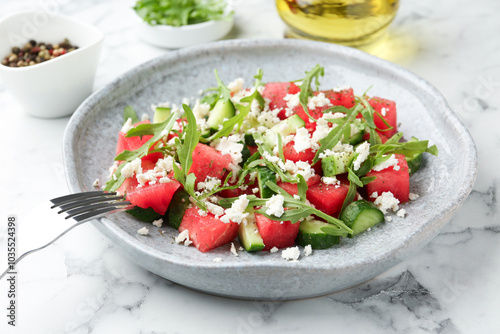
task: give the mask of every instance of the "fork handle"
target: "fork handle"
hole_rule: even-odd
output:
[[[40,247],[26,252],[19,257],[15,260],[14,265],[16,265],[24,258],[29,255],[45,248],[52,244],[56,241],[74,228],[85,223],[90,220],[85,220],[78,222],[67,229],[60,234],[55,238],[46,244]],[[0,280],[9,272],[10,268],[9,267],[0,275]]]

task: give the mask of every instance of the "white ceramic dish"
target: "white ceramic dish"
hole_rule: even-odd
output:
[[[94,27],[71,18],[60,16],[54,16],[42,11],[28,11],[12,14],[0,20],[0,56],[3,57],[9,53],[13,46],[21,47],[32,38],[38,42],[53,43],[60,43],[64,38],[68,38],[73,45],[78,45],[79,49],[40,64],[19,68],[0,66],[0,77],[7,88],[13,95],[27,113],[36,117],[51,118],[66,116],[72,114],[83,100],[91,94],[104,34]]]
[[[140,39],[149,44],[160,47],[174,49],[215,41],[227,35],[233,26],[233,18],[226,20],[209,21],[197,24],[178,27],[163,25],[158,25],[152,26],[143,21],[134,11],[138,35]]]
[[[128,103],[140,112],[150,112],[151,103],[169,101],[179,104],[184,96],[191,97],[200,89],[216,85],[212,69],[217,68],[220,76],[226,83],[235,78],[243,77],[249,85],[257,68],[263,68],[265,82],[301,79],[305,72],[318,63],[325,67],[325,76],[321,81],[323,89],[349,84],[359,93],[373,86],[369,94],[395,100],[398,105],[398,119],[401,123],[400,130],[409,136],[429,139],[439,147],[439,157],[427,156],[422,169],[411,178],[411,192],[419,194],[421,198],[406,206],[407,216],[403,219],[398,217],[352,239],[344,238],[338,247],[314,251],[312,256],[300,258],[300,262],[287,262],[281,258],[281,253],[260,252],[256,254],[241,252],[237,258],[229,252],[229,245],[204,254],[192,247],[176,245],[173,241],[178,232],[165,226],[163,236],[149,224],[142,223],[123,213],[113,215],[95,222],[95,226],[108,236],[134,261],[160,276],[194,289],[225,296],[252,299],[289,299],[310,297],[348,288],[370,279],[411,255],[427,243],[453,215],[467,197],[475,180],[477,169],[476,148],[467,130],[450,109],[439,92],[429,84],[403,68],[350,48],[315,42],[292,40],[232,40],[179,50],[146,63],[121,76],[85,101],[70,120],[64,138],[65,171],[71,192],[90,190],[96,177],[104,179],[114,156],[117,134],[121,127],[123,109]],[[151,228],[150,236],[144,237],[135,232],[144,225]],[[223,260],[219,263],[212,262],[217,257]]]

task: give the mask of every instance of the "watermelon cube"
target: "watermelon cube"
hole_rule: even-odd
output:
[[[394,167],[389,167],[380,171],[376,171],[372,170],[366,174],[367,177],[376,177],[376,179],[365,186],[369,200],[373,201],[376,199],[370,196],[376,191],[380,196],[383,192],[391,192],[401,203],[408,202],[409,198],[409,172],[407,163],[404,155],[396,154],[395,156],[398,161],[399,170],[394,170]]]
[[[388,138],[392,137],[397,131],[397,115],[395,102],[390,100],[384,99],[378,97],[374,97],[368,100],[368,101],[373,108],[376,112],[374,116],[374,122],[378,129],[388,129],[389,127],[384,123],[383,118],[392,128],[392,129],[384,131],[377,130],[378,133]]]
[[[288,106],[284,98],[287,94],[295,94],[300,92],[300,88],[292,82],[273,82],[266,84],[262,93],[263,98],[270,100],[269,108],[272,110],[282,108],[283,110],[277,115],[281,119],[286,119],[284,107]]]
[[[307,198],[315,207],[317,209],[329,215],[334,216],[338,216],[342,207],[344,201],[347,195],[349,188],[348,183],[342,179],[340,185],[330,184],[328,185],[322,182],[320,182],[310,187],[307,192]]]
[[[200,215],[200,209],[194,206],[185,210],[185,213],[179,228],[179,233],[185,230],[189,230],[189,237],[195,247],[202,252],[206,252],[228,243],[235,239],[237,235],[239,227],[238,223],[225,223],[208,212],[204,215]]]
[[[279,248],[285,248],[293,246],[299,230],[300,224],[298,223],[293,224],[289,221],[275,221],[268,218],[261,214],[255,213],[255,220],[260,234],[263,240],[265,246],[263,250],[269,250],[274,247]]]
[[[162,215],[164,215],[176,190],[180,187],[180,183],[171,177],[170,182],[163,183],[157,182],[153,184],[146,183],[142,186],[128,187],[126,199],[135,205],[145,209],[151,208],[156,212]]]
[[[222,180],[227,170],[231,170],[229,166],[232,162],[232,159],[230,155],[225,155],[210,146],[199,143],[196,147],[192,154],[193,162],[189,171],[189,173],[194,173],[196,176],[196,185],[198,182],[202,182],[209,176]]]

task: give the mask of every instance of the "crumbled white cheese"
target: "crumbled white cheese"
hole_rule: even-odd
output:
[[[288,109],[292,110],[296,107],[300,105],[300,100],[299,98],[300,92],[299,92],[295,94],[288,94],[282,99],[286,102],[287,106]]]
[[[306,245],[304,248],[304,253],[306,257],[311,255],[312,253],[312,246],[309,244],[310,245]]]
[[[381,113],[383,117],[384,115],[384,118],[387,114],[388,109],[387,109],[383,107],[382,109],[381,107]]]
[[[226,209],[224,212],[225,214],[220,219],[223,223],[228,223],[232,222],[240,224],[246,217],[248,217],[249,213],[245,211],[250,201],[247,199],[247,195],[241,195],[238,199],[233,202],[231,208]]]
[[[219,219],[220,216],[224,215],[224,208],[218,205],[210,203],[211,202],[205,202],[207,210],[215,216],[215,218]]]
[[[298,261],[298,259],[300,256],[300,251],[297,245],[294,247],[290,247],[282,251],[282,258],[291,261]]]
[[[241,140],[241,136],[237,135],[232,135],[228,137],[223,137],[215,141],[215,149],[220,152],[224,155],[229,154],[232,159],[232,163],[237,166],[242,160],[242,151],[244,147],[243,143],[239,143]]]
[[[202,217],[204,217],[208,215],[207,211],[200,209],[198,211],[198,215]]]
[[[403,218],[404,218],[405,214],[406,214],[406,210],[404,209],[399,209],[401,210],[397,211],[397,216]]]
[[[388,222],[391,222],[392,221],[392,217],[390,216],[385,216],[385,220]]]
[[[300,200],[300,196],[299,196],[296,194],[294,194],[293,197],[295,199]]]
[[[132,161],[128,163],[123,167],[121,171],[121,175],[126,178],[131,177],[135,174],[137,175],[142,173],[142,166],[141,164],[142,162],[140,158],[137,158]]]
[[[189,246],[192,242],[189,238],[189,232],[187,229],[179,233],[179,235],[175,238],[175,242],[178,244],[184,243],[185,246]]]
[[[310,139],[308,130],[305,128],[301,128],[297,129],[296,134],[294,140],[294,148],[298,154],[299,153],[304,151],[307,149],[311,148],[311,139]]]
[[[217,263],[222,262],[222,259],[218,257],[216,258],[215,259],[214,257],[213,262]]]
[[[320,92],[318,95],[311,97],[308,99],[308,103],[307,105],[308,109],[313,110],[317,107],[332,106],[331,101],[327,98],[323,92]]]
[[[390,209],[391,211],[396,212],[399,208],[398,204],[401,202],[396,198],[394,196],[392,192],[383,192],[382,194],[375,199],[374,203],[385,215]]]
[[[356,158],[353,163],[353,167],[355,171],[359,170],[360,167],[362,163],[366,160],[369,155],[370,151],[370,145],[368,142],[364,142],[358,146],[355,151],[358,155]]]
[[[342,86],[338,86],[334,88],[333,89],[334,92],[339,93],[343,91],[348,90],[351,88],[349,85],[346,85]]]
[[[266,150],[263,155],[263,158],[268,161],[272,163],[277,163],[282,160],[277,156],[273,156],[269,153]]]
[[[329,185],[340,185],[340,182],[335,176],[331,177],[324,177],[323,175],[322,179],[321,179],[324,184]]]
[[[196,100],[195,104],[193,107],[192,111],[197,121],[197,124],[201,119],[205,119],[205,116],[207,116],[210,110],[210,105],[206,103],[202,103],[198,100]]]
[[[143,113],[141,117],[141,121],[145,121],[150,119],[150,117],[147,113]]]
[[[273,246],[270,250],[270,253],[275,253],[279,251],[279,249],[278,248],[274,246],[274,248]]]
[[[243,89],[244,85],[245,82],[243,78],[238,78],[228,84],[227,86],[232,93],[236,93],[241,91]]]
[[[126,133],[131,129],[134,127],[132,123],[132,119],[130,118],[128,118],[126,122],[124,124],[121,130],[121,132]]]
[[[162,227],[163,221],[163,219],[159,218],[161,219],[155,220],[151,223],[155,226],[159,228]]]
[[[95,181],[93,183],[93,187],[99,187],[100,185],[100,180],[99,179],[95,179]]]
[[[370,196],[370,198],[377,198],[378,196],[378,192],[374,191],[376,192],[373,192]]]
[[[231,243],[230,251],[233,255],[237,257],[238,255],[237,251],[235,247],[234,243]]]
[[[221,184],[221,180],[215,177],[209,176],[207,176],[205,180],[203,182],[199,182],[197,185],[197,189],[202,191],[204,190],[208,192],[212,191],[216,186],[220,186]]]
[[[375,171],[380,171],[390,167],[393,167],[395,171],[396,171],[400,170],[400,166],[398,165],[398,161],[394,154],[392,154],[387,160],[383,162],[378,164],[371,169]]]
[[[281,217],[284,213],[284,209],[283,206],[284,202],[284,198],[283,196],[278,194],[274,194],[268,201],[267,200],[265,205],[266,209],[266,214],[271,215],[273,215],[277,217]]]
[[[409,195],[409,199],[412,201],[413,201],[419,198],[420,197],[419,195],[414,193],[410,193]]]
[[[252,192],[255,194],[259,192],[259,188],[254,188],[253,187]]]
[[[149,229],[147,227],[143,227],[137,231],[137,234],[145,236],[149,234]]]

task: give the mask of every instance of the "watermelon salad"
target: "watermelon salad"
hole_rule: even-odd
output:
[[[392,220],[392,213],[404,218],[406,211],[399,206],[419,197],[410,193],[410,176],[420,168],[424,153],[437,154],[437,148],[424,140],[405,138],[398,130],[396,102],[364,93],[356,96],[351,87],[343,87],[323,90],[319,88],[319,78],[324,75],[324,68],[317,65],[298,81],[262,83],[263,72],[259,69],[252,87],[246,87],[242,78],[225,85],[215,71],[216,86],[208,89],[195,101],[183,100],[182,109],[168,103],[152,106],[155,118],[151,121],[145,116],[141,122],[132,106],[125,107],[123,128],[119,131],[115,161],[103,190],[120,194],[137,207],[128,213],[157,227],[167,224],[179,232],[175,242],[206,252],[230,243],[232,254],[239,255],[234,244],[238,238],[242,250],[250,252],[283,250],[281,255],[288,260],[298,260],[301,245],[306,256],[314,249],[324,249],[339,244],[342,237],[353,237],[383,222]],[[137,233],[147,235],[150,229],[143,227]]]

